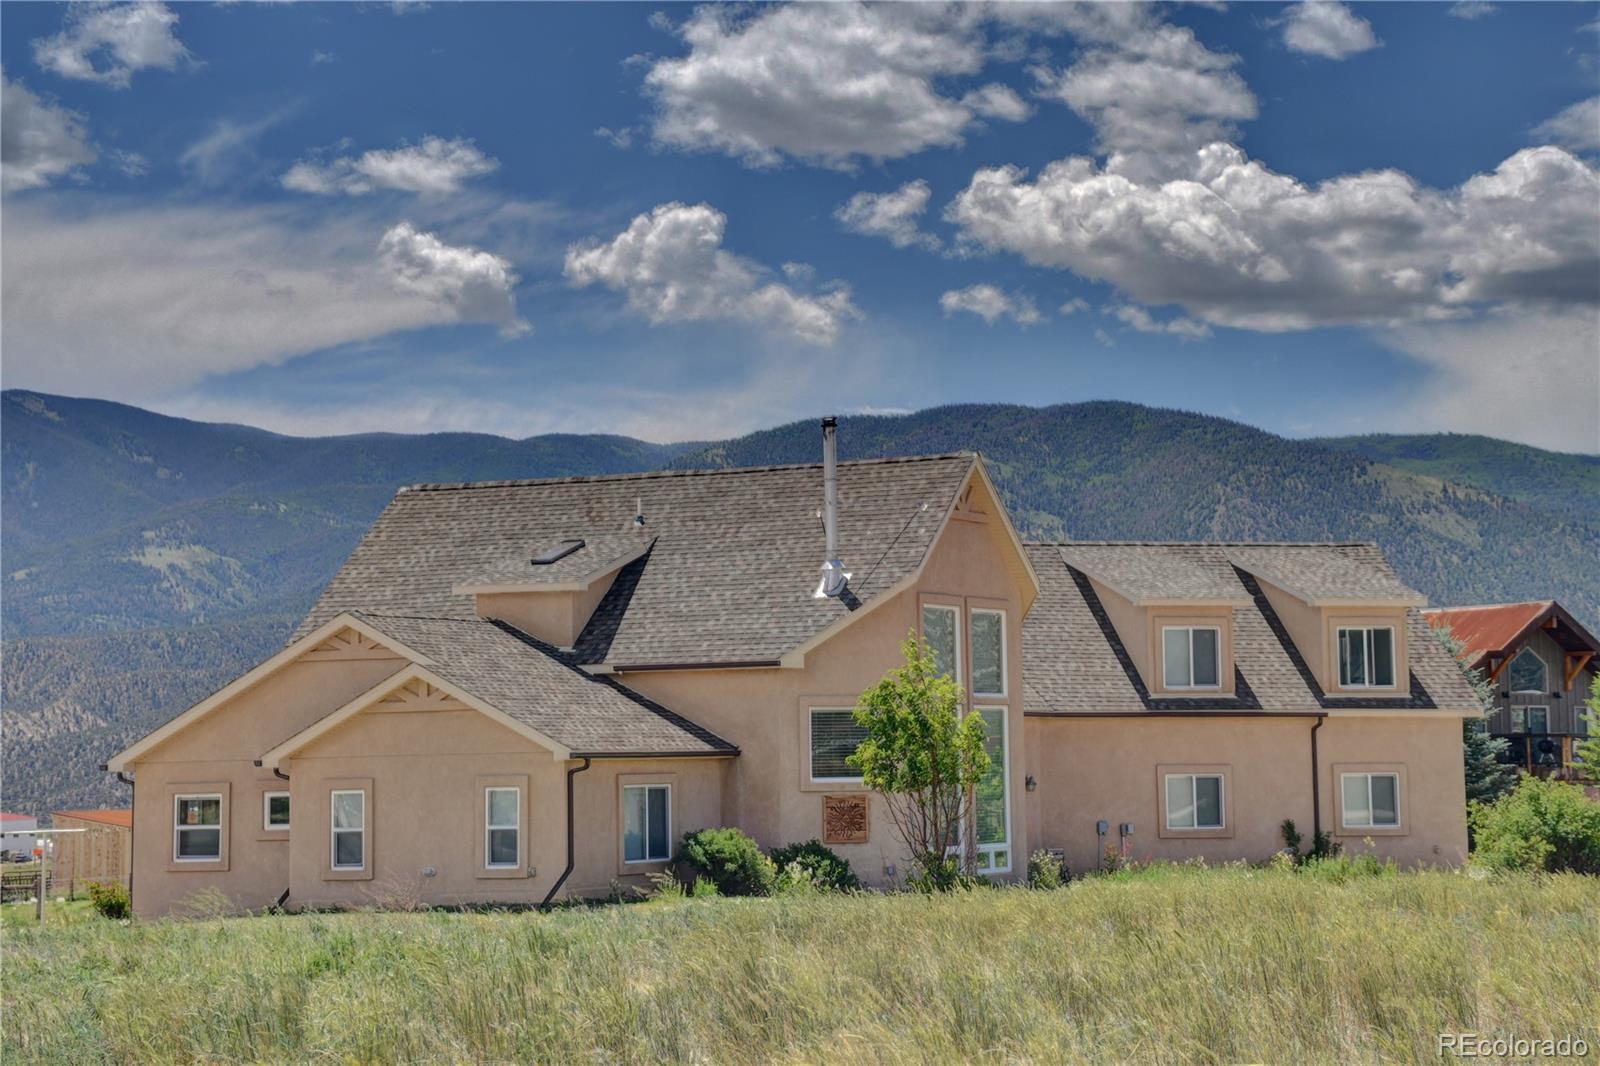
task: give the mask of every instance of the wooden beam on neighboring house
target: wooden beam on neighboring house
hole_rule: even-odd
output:
[[[1509,662],[1512,656],[1507,655],[1499,655],[1501,656],[1490,655],[1490,662],[1493,664],[1489,673],[1487,680],[1492,684],[1497,681],[1498,677]],[[1499,662],[1494,662],[1497,657]]]
[[[1570,690],[1576,677],[1592,659],[1594,655],[1593,651],[1586,650],[1581,652],[1567,652],[1565,656],[1565,665],[1564,690]]]

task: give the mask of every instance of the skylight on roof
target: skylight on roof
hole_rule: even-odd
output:
[[[584,547],[586,542],[582,539],[567,539],[560,542],[531,559],[531,563],[536,566],[552,564]]]

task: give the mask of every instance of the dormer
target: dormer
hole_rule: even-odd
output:
[[[1329,696],[1402,696],[1410,690],[1410,666],[1406,635],[1409,610],[1425,605],[1426,599],[1397,580],[1374,545],[1269,545],[1229,548],[1230,561],[1255,579],[1318,683]]]
[[[1234,642],[1234,613],[1252,602],[1230,568],[1210,554],[1187,545],[1129,544],[1061,545],[1061,558],[1088,578],[1129,657],[1151,695],[1160,698],[1203,698],[1232,697],[1235,691]]]
[[[503,621],[532,636],[562,648],[571,648],[621,570],[648,552],[656,539],[640,530],[621,533],[575,534],[531,546],[525,557],[483,570],[452,587],[453,594],[473,596],[478,617]]]

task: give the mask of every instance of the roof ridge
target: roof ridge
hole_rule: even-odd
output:
[[[419,483],[402,486],[397,493],[545,486],[554,485],[635,481],[700,476],[750,474],[815,468],[821,469],[821,461],[808,463],[778,464],[739,467],[641,471],[615,474],[573,475],[558,477],[457,482]],[[951,452],[906,456],[894,456],[840,461],[839,467],[853,467],[966,459],[975,459],[978,453],[974,451]]]
[[[1024,546],[1029,547],[1269,547],[1343,548],[1352,547],[1379,547],[1375,541],[1220,541],[1192,540],[1024,540]]]
[[[1474,610],[1499,610],[1516,607],[1547,607],[1552,606],[1557,602],[1552,599],[1542,600],[1512,601],[1501,603],[1478,604],[1434,607],[1425,609],[1423,613],[1430,614]]]

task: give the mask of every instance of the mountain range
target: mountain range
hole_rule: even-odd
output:
[[[547,435],[522,440],[468,433],[294,438],[244,426],[191,422],[116,403],[9,390],[0,395],[0,619],[3,626],[4,806],[26,812],[127,802],[127,791],[97,769],[106,756],[276,650],[394,491],[403,484],[817,461],[820,445],[814,421],[799,422],[723,441],[663,445],[608,435]],[[1406,581],[1441,605],[1555,597],[1587,622],[1600,616],[1600,457],[1554,453],[1476,435],[1403,435],[1294,440],[1215,417],[1117,402],[1051,406],[957,405],[907,415],[842,417],[839,438],[842,458],[974,450],[981,452],[1023,535],[1054,538],[1376,540]]]

